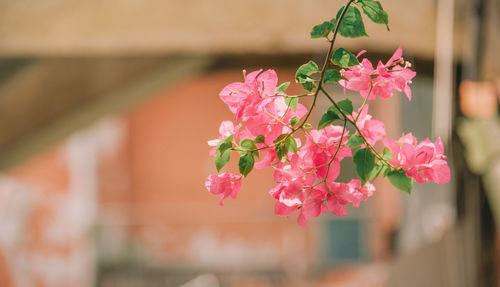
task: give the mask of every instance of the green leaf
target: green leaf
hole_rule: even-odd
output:
[[[310,91],[315,88],[314,80],[310,76],[314,74],[319,72],[319,68],[317,64],[313,61],[309,61],[309,62],[300,66],[297,71],[295,77],[296,82],[302,84],[303,88],[309,91]]]
[[[290,120],[290,125],[293,126],[299,121],[299,118],[295,116],[296,117],[292,117]]]
[[[222,152],[218,149],[216,150],[215,159],[215,165],[217,169],[218,172],[228,163],[230,159],[231,149],[227,149]]]
[[[310,33],[311,38],[318,38],[327,37],[330,32],[332,31],[335,26],[335,18],[334,18],[329,21],[326,21],[313,27]]]
[[[281,143],[276,146],[275,151],[277,156],[280,161],[285,162],[288,151],[287,145],[285,143]]]
[[[217,170],[218,171],[219,171],[229,162],[230,158],[231,151],[232,145],[233,135],[230,135],[220,142],[217,148],[215,156],[215,163]]]
[[[353,110],[353,106],[351,100],[347,99],[345,99],[343,100],[338,102],[337,104],[344,112],[348,114],[352,114]]]
[[[326,71],[323,81],[325,83],[335,83],[339,81],[342,77],[339,71],[331,69],[330,69]]]
[[[285,143],[287,147],[287,151],[289,152],[296,153],[297,151],[297,144],[295,139],[291,136],[287,138],[286,143]]]
[[[331,58],[333,64],[337,65],[343,68],[347,68],[353,66],[359,65],[360,64],[358,60],[355,55],[348,50],[343,48],[338,48],[333,54]]]
[[[306,129],[308,129],[312,128],[312,125],[310,123],[306,123],[302,126]]]
[[[361,149],[357,151],[354,155],[353,160],[356,166],[356,171],[361,180],[362,185],[363,185],[370,179],[370,175],[372,171],[375,167],[375,156],[369,149],[365,148],[366,149]]]
[[[312,91],[316,86],[314,82],[303,82],[305,83],[301,83],[302,87],[306,90],[308,91]]]
[[[245,138],[240,141],[240,146],[245,150],[249,151],[253,151],[257,149],[257,148],[253,140],[246,138]]]
[[[251,154],[248,153],[241,156],[239,162],[239,170],[243,177],[246,177],[250,172],[253,168],[255,160],[252,154]]]
[[[381,161],[377,162],[374,168],[370,173],[368,177],[369,180],[371,181],[377,176],[384,173],[384,172],[387,168],[387,166],[382,163],[383,162],[379,162]]]
[[[329,112],[335,114],[340,118],[341,114],[342,114],[337,108],[335,105],[331,105],[328,109],[327,112]]]
[[[385,147],[383,151],[382,158],[385,160],[391,160],[393,156],[392,152],[386,147]]]
[[[276,138],[273,142],[276,143],[283,141],[288,135],[286,134],[282,134]]]
[[[254,156],[259,157],[259,152],[255,143],[253,140],[247,138],[240,140],[240,145],[243,150],[238,152],[241,154],[239,155],[243,155],[246,153],[250,153]]]
[[[328,112],[324,113],[320,120],[318,124],[318,129],[322,129],[328,126],[334,122],[335,120],[340,119],[340,118],[336,111],[332,110],[331,107],[326,111]],[[334,106],[335,110],[337,109]]]
[[[388,30],[389,30],[388,23],[388,15],[386,11],[384,11],[383,7],[379,1],[367,0],[358,0],[358,2],[361,6],[364,13],[366,15],[375,23],[380,24],[385,24]]]
[[[285,82],[281,84],[275,89],[275,91],[276,93],[281,92],[281,93],[285,93],[290,84],[290,82]]]
[[[318,129],[322,129],[331,124],[337,119],[340,119],[341,112],[339,111],[335,105],[331,105],[328,109],[326,113],[324,114],[323,115],[318,124]]]
[[[401,170],[392,170],[387,173],[387,176],[391,184],[397,188],[410,194],[413,186],[413,179],[406,176],[406,174],[404,170],[400,169]]]
[[[346,145],[352,149],[358,147],[363,144],[364,144],[364,140],[360,137],[357,135],[351,135]]]
[[[310,77],[312,75],[319,72],[319,68],[317,64],[313,61],[309,61],[309,62],[300,66],[297,71],[296,74],[295,78],[298,83],[301,83],[306,82],[312,80]]]
[[[225,150],[232,148],[232,145],[233,135],[230,135],[220,142],[219,142],[217,150],[220,150],[222,154]]]
[[[257,145],[257,143],[265,143],[265,139],[264,135],[260,134],[262,135],[258,135],[255,139],[254,141]]]
[[[296,111],[298,104],[298,97],[286,97],[285,100],[285,104],[289,107],[293,109],[293,111]]]
[[[364,25],[361,15],[360,11],[355,7],[349,6],[339,26],[338,32],[343,36],[349,38],[354,38],[363,36],[367,36]],[[345,6],[344,6],[338,11],[336,19],[339,18]]]
[[[224,149],[226,149],[232,147],[233,135],[231,135],[227,137],[220,142],[219,141],[219,148]],[[220,147],[222,144],[226,144],[225,147]],[[229,147],[226,146],[230,145],[229,146]]]

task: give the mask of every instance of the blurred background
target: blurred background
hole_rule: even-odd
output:
[[[327,48],[326,40],[309,40],[310,27],[333,17],[344,1],[322,0],[307,1],[291,0],[218,1],[117,0],[0,0],[0,287],[104,286],[235,286],[498,286],[500,237],[497,232],[500,220],[500,122],[499,118],[500,80],[499,42],[500,8],[499,0],[381,0],[389,16],[390,31],[365,19],[369,37],[349,40],[339,38],[338,45],[356,52],[365,48],[369,59],[386,61],[400,44],[417,73],[413,86],[413,102],[400,95],[371,104],[370,109],[376,118],[385,121],[389,135],[396,139],[404,132],[412,132],[419,140],[443,138],[452,172],[452,181],[445,185],[416,185],[411,196],[394,189],[384,180],[378,180],[376,194],[344,217],[325,215],[310,221],[310,228],[298,227],[295,216],[284,219],[273,214],[274,201],[267,192],[273,186],[271,170],[253,172],[245,182],[237,200],[228,199],[221,208],[218,197],[205,190],[204,179],[216,171],[206,141],[217,137],[220,121],[233,118],[217,93],[228,83],[242,80],[241,69],[276,68],[280,82],[292,81],[296,68],[311,59],[321,63]],[[329,103],[321,101],[314,116],[317,120]],[[330,88],[337,98],[345,97],[341,89]],[[347,166],[342,177],[348,178],[354,174]]]

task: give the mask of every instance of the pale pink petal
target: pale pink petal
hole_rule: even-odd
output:
[[[402,48],[400,45],[399,47],[395,52],[393,55],[385,65],[385,66],[389,66],[393,64],[396,61],[400,59],[401,59],[402,55]]]
[[[366,53],[366,50],[361,50],[356,56],[356,58],[358,58],[362,55]]]
[[[297,220],[298,224],[303,227],[309,227],[309,226],[304,215],[301,213],[303,212],[301,212],[298,217]]]
[[[411,101],[412,97],[412,93],[410,88],[407,84],[404,88],[404,92],[407,97],[408,97],[409,101]]]
[[[274,212],[276,215],[283,216],[289,216],[296,212],[297,208],[297,206],[293,206],[291,207],[284,204],[278,201],[275,204],[274,208]]]
[[[449,182],[451,178],[451,174],[450,169],[447,163],[443,160],[435,160],[435,161],[431,163],[431,167],[434,173],[434,177],[433,175],[434,181],[438,184],[443,184]]]

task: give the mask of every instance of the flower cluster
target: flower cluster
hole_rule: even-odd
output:
[[[410,133],[405,135],[404,135],[396,142],[389,138],[384,139],[385,146],[390,150],[394,157],[389,162],[394,166],[403,169],[408,177],[414,178],[417,183],[421,183],[433,181],[439,184],[447,183],[451,178],[449,166],[445,160],[444,149],[441,139],[439,139],[434,143],[427,138],[418,144],[416,138]]]
[[[212,148],[209,154],[215,157],[216,168],[219,172],[230,160],[232,154],[239,154],[239,175],[227,172],[209,176],[204,184],[212,194],[220,194],[220,205],[226,197],[236,198],[240,190],[242,181],[254,168],[259,169],[270,167],[274,170],[274,186],[268,193],[276,200],[274,210],[276,215],[289,216],[298,212],[298,224],[307,227],[307,220],[329,211],[338,216],[346,215],[348,205],[357,206],[376,192],[372,182],[380,176],[385,177],[398,189],[410,193],[414,182],[421,183],[432,181],[440,184],[450,181],[450,172],[440,139],[433,143],[428,138],[419,143],[411,134],[404,135],[397,141],[387,138],[384,124],[370,115],[368,101],[392,96],[394,90],[405,93],[410,101],[412,96],[410,88],[411,81],[416,74],[411,68],[410,63],[403,60],[401,46],[386,63],[378,62],[376,69],[368,59],[358,60],[365,50],[355,55],[343,48],[332,51],[336,34],[352,38],[366,35],[357,8],[349,6],[355,2],[371,20],[387,25],[387,15],[380,5],[365,7],[369,1],[349,0],[348,4],[339,10],[337,18],[315,26],[311,32],[311,38],[327,38],[331,45],[325,63],[321,69],[312,60],[298,68],[295,79],[308,93],[300,95],[289,95],[286,91],[290,83],[283,83],[278,86],[278,77],[274,70],[258,70],[247,74],[243,71],[243,81],[231,83],[222,89],[219,96],[234,115],[234,121],[223,121],[219,129],[219,138],[207,142]],[[328,84],[337,83],[346,89],[357,91],[364,100],[358,109],[354,110],[352,101],[347,98],[336,102],[323,87]],[[326,96],[332,104],[322,116],[315,130],[308,121],[316,100],[321,95]],[[358,178],[341,183],[338,179],[341,172],[341,162],[347,158],[353,159]],[[312,106],[308,109],[298,101],[303,97],[313,97]],[[380,153],[375,147],[377,143],[384,144]],[[341,23],[345,15],[351,19],[348,23]],[[338,69],[326,69],[331,66],[338,66]],[[355,128],[349,132],[347,124]],[[333,34],[332,40],[328,37]]]
[[[371,100],[376,99],[376,94],[383,98],[388,98],[392,96],[393,89],[405,93],[410,101],[412,96],[410,87],[411,79],[415,77],[416,73],[410,69],[411,65],[409,62],[405,62],[402,57],[402,49],[400,46],[391,58],[384,64],[380,60],[375,70],[372,64],[366,57],[362,60],[360,65],[353,66],[346,70],[340,71],[347,80],[342,80],[338,82],[346,89],[359,92],[362,97]],[[365,51],[358,53],[357,58],[365,52]]]

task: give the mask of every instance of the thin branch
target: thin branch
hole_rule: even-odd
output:
[[[383,156],[378,153],[372,145],[368,142],[357,125],[356,122],[349,118],[347,116],[341,109],[329,94],[323,89],[321,89],[322,91],[325,95],[343,116],[345,120],[349,121],[356,129],[358,131],[359,135],[364,141],[366,145],[375,155],[378,159],[388,166],[394,169],[396,169],[393,165],[383,158]]]

